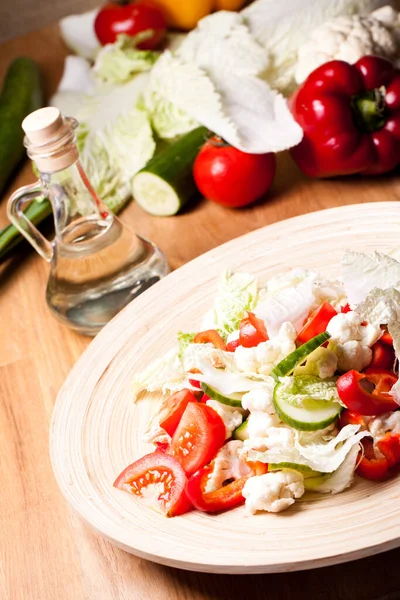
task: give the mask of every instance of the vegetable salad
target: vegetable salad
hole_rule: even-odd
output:
[[[145,435],[145,440],[155,445],[154,451],[130,465],[119,475],[114,484],[166,516],[176,516],[195,509],[215,514],[245,504],[247,513],[279,512],[289,507],[307,491],[336,494],[350,487],[356,475],[373,480],[381,480],[394,475],[400,462],[400,388],[398,380],[400,293],[400,262],[387,255],[346,252],[343,258],[341,280],[328,280],[315,271],[296,268],[270,279],[262,286],[252,274],[225,272],[221,277],[213,307],[204,317],[198,331],[178,333],[176,346],[141,373],[135,374],[133,384],[135,401],[142,391],[162,391],[165,397],[160,410]]]

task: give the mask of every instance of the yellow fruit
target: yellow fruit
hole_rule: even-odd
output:
[[[200,19],[211,13],[214,8],[215,0],[152,0],[152,4],[158,5],[163,11],[169,26],[178,29],[189,30],[194,28]]]
[[[238,10],[242,8],[246,2],[246,0],[215,0],[214,5],[215,10],[223,10],[234,11]]]

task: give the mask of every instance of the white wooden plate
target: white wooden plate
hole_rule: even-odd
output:
[[[141,437],[160,400],[159,396],[147,396],[134,405],[130,390],[132,375],[174,345],[177,331],[195,331],[202,316],[212,304],[219,275],[227,267],[254,273],[262,280],[295,266],[320,269],[325,275],[338,276],[340,260],[344,249],[392,251],[398,247],[400,235],[400,202],[386,202],[348,206],[321,211],[274,224],[227,243],[194,260],[171,274],[131,303],[98,335],[74,367],[59,394],[54,411],[51,433],[51,457],[55,476],[66,499],[90,525],[116,545],[143,558],[179,568],[216,573],[264,573],[313,568],[355,559],[400,546],[400,478],[382,483],[372,483],[358,479],[351,489],[335,496],[323,495],[306,496],[285,513],[246,516],[242,507],[218,516],[210,516],[196,511],[182,517],[168,519],[142,506],[131,496],[112,487],[113,481],[123,468],[152,448],[141,442]]]

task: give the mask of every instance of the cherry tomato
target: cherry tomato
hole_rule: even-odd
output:
[[[329,322],[338,313],[330,303],[325,302],[315,310],[310,316],[298,334],[297,341],[303,344],[319,334],[325,332]]]
[[[266,327],[264,321],[256,316],[254,313],[248,312],[246,316],[241,320],[239,328],[239,344],[247,348],[255,347],[259,344],[268,340],[269,339]]]
[[[138,48],[144,50],[151,50],[157,47],[164,38],[166,31],[166,22],[162,10],[155,6],[149,4],[138,2],[134,2],[126,5],[109,3],[102,7],[96,17],[94,25],[96,35],[102,45],[113,43],[115,42],[119,34],[126,34],[130,36],[136,35],[142,32],[151,30],[153,32],[151,36],[139,44]]]
[[[395,359],[395,353],[393,347],[378,340],[371,348],[373,354],[372,359],[369,365],[369,368],[379,368],[387,370],[392,370],[394,365]]]
[[[189,389],[184,389],[177,392],[165,400],[161,408],[159,420],[160,427],[164,429],[172,437],[177,428],[183,414],[189,402],[196,402],[196,399],[193,393]]]
[[[156,451],[141,458],[126,468],[117,478],[114,483],[114,487],[129,492],[140,499],[145,493],[146,505],[151,504],[151,508],[169,517],[176,516],[188,511],[192,507],[184,492],[187,482],[187,477],[180,463],[172,456],[163,452]]]
[[[225,440],[225,426],[220,416],[210,407],[203,403],[194,403],[190,402],[187,406],[178,426],[172,438],[170,452],[181,464],[186,473],[190,475],[202,467],[210,462],[216,453],[222,446]]]
[[[343,403],[349,408],[351,412],[369,416],[379,415],[385,412],[396,410],[400,407],[388,393],[392,387],[397,381],[397,377],[391,372],[380,369],[367,369],[364,373],[360,373],[354,370],[350,370],[339,377],[336,384],[339,396]]]
[[[215,202],[228,207],[241,207],[250,204],[258,199],[268,191],[274,179],[276,168],[275,154],[247,154],[225,143],[218,137],[214,136],[202,147],[195,161],[193,173],[196,184],[202,195]]]
[[[216,330],[207,330],[197,334],[194,338],[194,343],[213,343],[214,347],[218,349],[225,350],[225,343],[223,339],[220,335]]]

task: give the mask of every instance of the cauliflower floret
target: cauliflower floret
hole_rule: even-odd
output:
[[[338,363],[338,358],[335,352],[327,348],[321,347],[311,353],[308,357],[305,365],[296,368],[294,374],[299,376],[306,375],[318,376],[322,379],[332,377],[337,369]]]
[[[348,341],[343,344],[337,344],[336,348],[336,352],[338,360],[338,370],[345,372],[353,369],[357,371],[361,371],[368,366],[372,359],[372,350],[367,346],[361,345],[358,341],[352,340],[354,341]]]
[[[250,470],[249,466],[239,457],[240,450],[242,449],[242,442],[238,440],[233,440],[228,442],[220,449],[212,463],[213,469],[208,479],[205,489],[206,493],[214,491],[222,487],[223,483],[229,479],[238,479],[248,474]]]
[[[350,311],[346,313],[340,313],[334,316],[330,321],[327,327],[327,331],[331,336],[332,340],[336,341],[341,344],[351,341],[358,341],[364,346],[371,346],[381,337],[382,333],[380,327],[376,327],[369,324],[365,325],[361,325],[362,321],[362,317],[354,311]]]
[[[231,407],[214,400],[209,400],[205,403],[209,406],[214,409],[224,422],[226,432],[225,439],[230,438],[233,431],[241,424],[243,419],[243,415],[242,411],[234,407]]]
[[[304,478],[302,474],[296,471],[282,470],[283,471],[272,472],[259,476],[249,478],[245,484],[242,493],[246,500],[245,502],[247,513],[254,514],[258,511],[264,511],[276,513],[286,509],[294,503],[296,499],[301,497],[304,493]]]
[[[295,443],[295,434],[292,428],[284,426],[277,426],[273,427],[269,427],[267,431],[260,437],[251,437],[244,441],[243,450],[243,457],[251,450],[255,450],[259,452],[265,452],[266,450],[277,449],[290,449],[294,447]]]
[[[368,428],[374,439],[374,441],[377,441],[383,437],[384,437],[386,433],[391,432],[398,434],[400,434],[400,410],[395,412],[391,412],[385,413],[381,415],[370,420],[368,424]]]
[[[258,411],[253,411],[248,418],[247,433],[250,439],[254,438],[258,438],[266,436],[271,428],[279,426],[280,422],[279,418],[274,414],[269,414],[268,412]]]
[[[274,367],[284,358],[296,349],[295,340],[297,336],[296,330],[290,322],[285,322],[282,325],[276,338],[263,342],[252,348],[246,348],[242,346],[238,346],[235,350],[235,359],[238,370],[248,373],[257,373],[265,375],[270,375]]]
[[[276,413],[273,406],[273,393],[276,382],[270,377],[267,382],[267,386],[259,389],[252,390],[244,394],[242,398],[242,405],[243,409],[248,410],[252,412],[257,411],[263,411],[272,414]]]
[[[336,59],[343,60],[352,64],[365,55],[377,55],[395,59],[398,48],[398,38],[400,28],[399,15],[389,7],[384,7],[386,12],[376,11],[367,16],[356,15],[348,16],[339,16],[322,24],[311,33],[310,39],[298,49],[298,59],[295,74],[296,83],[302,83],[314,69],[328,61]],[[390,9],[390,15],[386,9]]]

